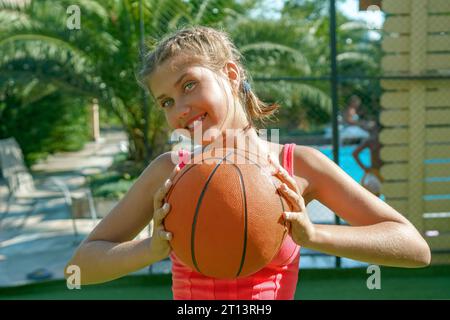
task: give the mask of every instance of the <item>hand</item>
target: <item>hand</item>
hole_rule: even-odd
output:
[[[290,203],[293,212],[283,212],[283,216],[286,221],[288,221],[289,227],[289,233],[293,239],[298,245],[305,246],[311,242],[315,233],[315,225],[310,221],[302,195],[295,181],[283,167],[278,162],[273,160],[269,154],[268,160],[273,168],[272,175],[275,176],[282,182],[278,188],[285,199]]]
[[[177,165],[172,172],[169,178],[165,182],[163,186],[155,193],[154,200],[153,230],[152,239],[150,249],[153,255],[155,255],[158,261],[163,259],[167,257],[170,253],[171,249],[169,242],[172,238],[172,233],[168,232],[164,229],[163,221],[166,216],[170,210],[170,203],[164,203],[165,197],[171,186],[174,177],[180,170],[179,165]]]

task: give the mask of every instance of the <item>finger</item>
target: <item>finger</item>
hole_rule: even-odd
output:
[[[281,192],[285,199],[290,202],[294,210],[302,210],[300,200],[300,196],[295,192],[287,187],[285,183],[281,184],[279,188],[278,188]]]
[[[175,176],[181,171],[179,164],[177,164],[172,171],[170,177],[168,178],[172,181]]]
[[[162,187],[158,189],[154,196],[154,204],[153,202],[154,209],[157,209],[161,207],[162,206],[165,193],[163,189],[165,187]]]
[[[167,231],[162,228],[160,228],[159,230],[158,228],[158,233],[157,233],[160,238],[164,240],[171,240],[173,236],[172,233]]]
[[[165,203],[161,208],[157,209],[154,215],[153,220],[154,218],[154,223],[157,225],[161,224],[162,221],[166,216],[170,210],[170,205],[169,203]]]
[[[282,213],[285,222],[285,226],[287,227],[289,233],[291,233],[292,227],[292,215],[290,215],[290,212],[283,212],[283,215]]]
[[[306,208],[304,198],[299,194],[288,188],[287,187],[284,183],[280,186],[280,190],[284,193],[285,193],[294,201],[296,206],[298,207],[297,210],[304,211]],[[284,188],[283,186],[284,184]]]
[[[300,194],[300,191],[293,177],[291,177],[289,173],[283,168],[282,167],[279,171],[279,174],[285,182],[289,187],[289,188],[293,190],[297,193]]]
[[[283,217],[288,221],[293,221],[297,220],[298,213],[296,212],[283,212]]]
[[[172,184],[172,180],[171,179],[167,179],[161,188],[157,191],[155,196],[154,199],[154,208],[158,208],[162,206],[163,204],[163,200],[166,195]]]
[[[172,186],[173,186],[173,182],[175,177],[181,170],[180,166],[178,165],[176,165],[172,171],[169,177],[165,182],[163,186],[162,195],[161,195],[163,200],[167,194]]]
[[[272,172],[272,175],[274,175],[284,182],[288,184],[289,187],[299,194],[300,194],[300,191],[294,179],[278,162],[273,160],[271,156],[269,154],[268,159],[270,163],[271,163],[274,168]]]
[[[165,182],[161,188],[157,191],[154,197],[154,208],[159,208],[163,205],[164,199],[173,184],[173,180],[176,175],[181,171],[181,168],[177,164],[172,171],[169,177]]]

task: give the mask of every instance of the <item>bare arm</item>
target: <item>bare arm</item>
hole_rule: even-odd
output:
[[[157,190],[163,185],[175,166],[171,161],[170,153],[165,153],[153,161],[146,169],[124,197],[113,209],[96,227],[87,238],[83,241],[66,267],[70,265],[77,265],[81,272],[81,284],[91,284],[109,281],[120,277],[161,260],[160,254],[151,250],[152,238],[140,240],[133,240],[143,228],[147,226],[153,218],[154,204],[153,199]]]
[[[314,225],[313,236],[304,246],[324,253],[377,264],[401,267],[423,267],[430,263],[431,256],[429,246],[414,226],[400,213],[362,187],[334,163],[319,151],[308,147],[297,147],[295,153],[296,172],[304,172],[311,185],[310,190],[314,199],[318,200],[348,222],[352,226],[324,225]]]

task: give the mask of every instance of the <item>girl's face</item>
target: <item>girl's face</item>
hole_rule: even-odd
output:
[[[183,134],[192,139],[197,143],[205,145],[213,141],[219,136],[224,134],[226,129],[240,129],[245,127],[248,123],[241,105],[233,92],[237,92],[239,81],[239,74],[237,66],[232,62],[227,63],[220,72],[215,72],[199,64],[187,63],[182,58],[172,58],[159,65],[149,78],[149,87],[159,107],[163,109],[169,126],[173,129],[185,129]]]

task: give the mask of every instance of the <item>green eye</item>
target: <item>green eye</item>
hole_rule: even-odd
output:
[[[189,83],[188,81],[184,87],[186,91],[186,89],[190,90],[195,86],[195,82],[193,81],[190,81]]]
[[[172,100],[173,99],[166,99],[168,100],[164,100],[161,104],[162,107],[165,108],[169,106],[168,103],[170,102],[171,104]]]

